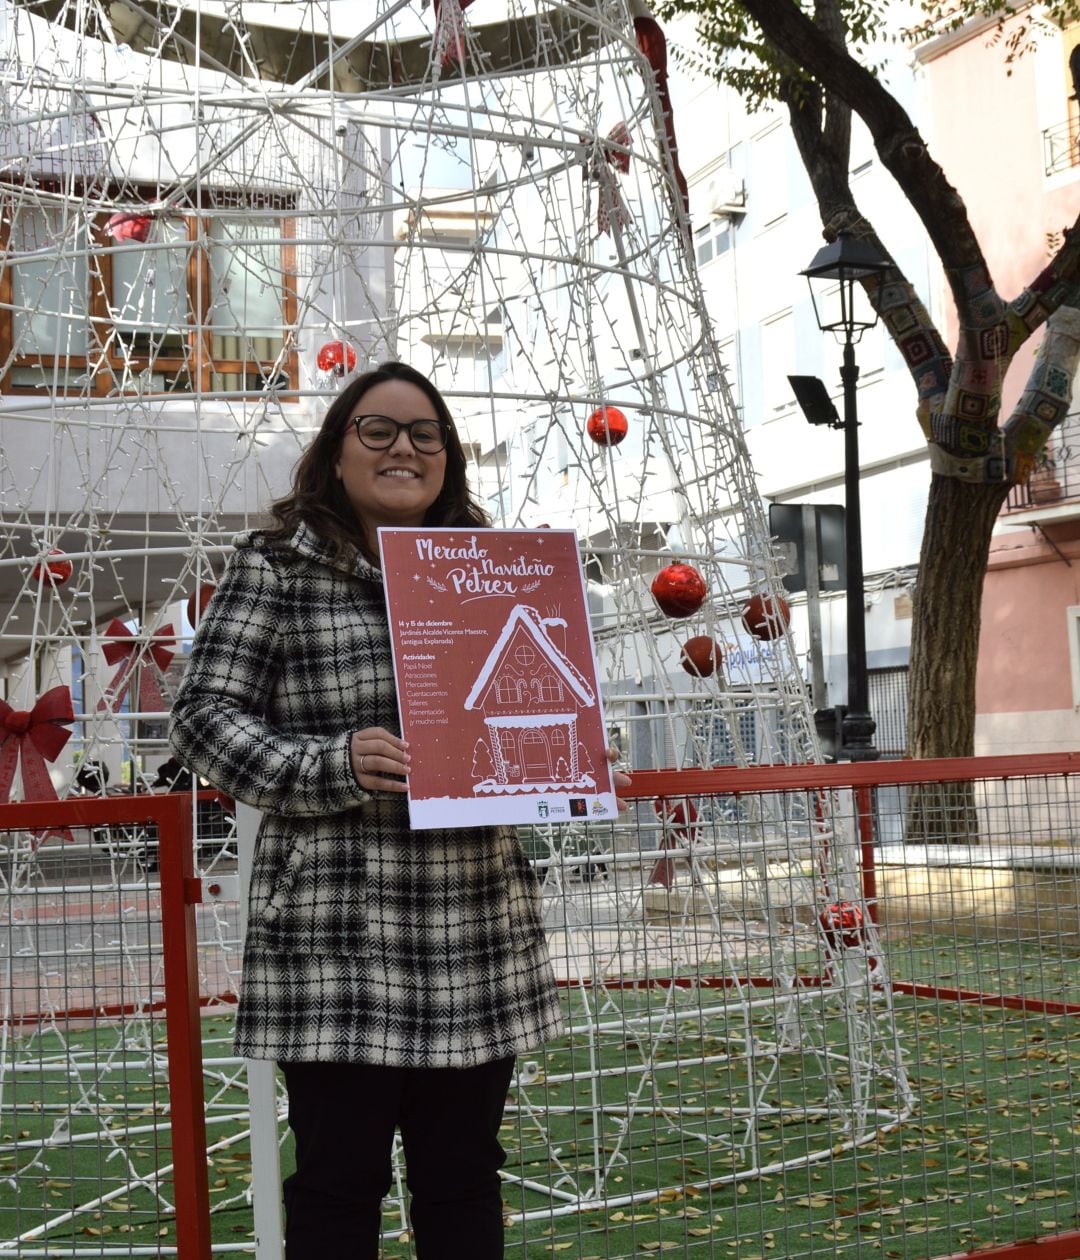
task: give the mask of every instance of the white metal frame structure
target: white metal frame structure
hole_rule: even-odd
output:
[[[633,7],[621,0],[568,4],[507,0],[501,19],[484,26],[443,0],[439,21],[405,0],[356,7],[337,4],[208,7],[30,0],[1,6],[0,215],[0,641],[7,702],[24,711],[53,686],[72,690],[75,738],[49,768],[61,793],[76,790],[76,759],[97,761],[144,789],[166,753],[161,709],[190,640],[199,591],[222,569],[231,536],[287,487],[288,470],[344,376],[393,355],[431,372],[450,401],[496,524],[574,526],[581,537],[612,732],[635,767],[815,760],[817,750],[805,688],[782,617],[761,639],[741,619],[751,598],[781,606],[777,569],[741,433],[701,295],[658,77],[637,45]],[[692,801],[639,808],[632,827],[541,830],[526,838],[544,876],[553,948],[570,1007],[575,1079],[590,1090],[596,1156],[580,1176],[548,1141],[549,1171],[528,1183],[552,1213],[617,1201],[621,1146],[636,1116],[654,1114],[688,1142],[724,1145],[737,1178],[761,1173],[757,1127],[784,1112],[778,1065],[812,1059],[823,1087],[814,1160],[897,1119],[911,1103],[883,989],[866,980],[875,949],[868,913],[860,964],[833,965],[813,1000],[789,983],[799,957],[828,943],[821,916],[832,905],[861,905],[855,833],[819,801],[792,827],[768,802],[694,818]],[[663,1074],[709,1055],[684,1043],[690,1027],[754,1065],[722,1136],[695,1108],[657,1103]],[[205,908],[209,993],[236,985],[238,928],[224,900]],[[678,561],[701,573],[708,596],[689,616],[666,616],[650,592],[657,572]],[[2,878],[9,916],[40,883],[41,849],[16,846]],[[523,1064],[515,1086],[520,1121],[543,1135],[551,1075]],[[606,1099],[601,1045],[616,1037],[636,1043],[623,1102]],[[657,972],[671,979],[656,1002],[631,1010],[607,981]],[[680,668],[680,646],[693,635],[717,640],[724,664],[705,678]],[[627,417],[627,437],[616,446],[589,437],[588,418],[605,406]],[[231,871],[235,847],[199,850],[210,871]],[[211,1064],[224,1098],[240,1073],[224,1056]],[[19,1067],[20,1037],[5,1040],[0,1078]],[[771,981],[767,1003],[742,984],[747,968]]]

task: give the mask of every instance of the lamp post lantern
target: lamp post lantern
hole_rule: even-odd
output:
[[[822,247],[802,274],[807,277],[817,322],[822,332],[832,332],[843,345],[841,373],[844,408],[843,422],[806,416],[814,423],[829,423],[844,430],[845,446],[847,656],[848,700],[840,728],[840,758],[851,761],[876,759],[880,754],[874,743],[875,723],[869,711],[866,649],[857,410],[857,383],[859,375],[854,346],[864,332],[877,322],[877,314],[864,295],[860,280],[885,273],[892,264],[872,245],[841,231],[833,242]]]

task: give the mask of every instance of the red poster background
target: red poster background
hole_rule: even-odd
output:
[[[606,752],[607,742],[577,539],[571,530],[383,529],[379,531],[403,735],[409,742],[412,761],[408,791],[414,827],[615,817],[616,809]],[[439,804],[438,816],[417,803]]]

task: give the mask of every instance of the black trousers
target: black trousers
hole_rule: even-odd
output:
[[[515,1060],[510,1058],[467,1069],[403,1069],[352,1064],[281,1064],[288,1092],[288,1120],[296,1139],[296,1172],[284,1180],[287,1260],[378,1260],[382,1203],[393,1182],[391,1156],[395,1127],[401,1130],[411,1202],[410,1219],[418,1260],[501,1260],[504,1254],[502,1194],[498,1171],[506,1157],[497,1137]]]

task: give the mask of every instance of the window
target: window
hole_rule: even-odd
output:
[[[517,687],[514,679],[504,674],[497,679],[496,686],[496,697],[498,702],[504,704],[510,704],[516,701],[518,694]]]
[[[867,675],[869,708],[876,724],[874,742],[883,758],[898,758],[907,755],[907,714],[909,670],[907,666],[869,670]]]
[[[732,242],[732,222],[725,214],[713,218],[703,226],[695,230],[694,237],[696,259],[699,266],[706,264],[729,250]]]
[[[90,223],[64,207],[29,206],[10,188],[3,213],[8,227],[0,244],[8,259],[0,292],[0,359],[8,366],[0,385],[5,392],[154,393],[239,392],[298,387],[291,331],[297,317],[289,206],[262,199],[220,201],[151,216],[147,240],[116,240],[106,232],[107,212]]]
[[[692,737],[699,742],[700,753],[710,765],[730,765],[753,764],[757,763],[757,715],[752,700],[735,700],[731,714],[720,714],[698,711],[691,714]]]
[[[541,681],[541,692],[540,697],[543,702],[560,703],[563,699],[564,692],[558,677],[553,673],[544,675]]]
[[[764,367],[763,376],[763,419],[769,419],[778,413],[790,409],[795,402],[787,376],[794,371],[795,353],[794,324],[791,309],[774,315],[761,324],[761,361]]]
[[[5,276],[12,310],[3,314],[17,346],[25,356],[53,366],[56,387],[62,389],[77,375],[64,365],[71,364],[85,368],[90,314],[87,297],[89,291],[87,254],[74,248],[47,253],[53,243],[75,235],[74,225],[69,229],[62,209],[22,210],[13,218],[7,237],[7,250],[12,254],[27,256],[26,261],[7,267]]]
[[[567,485],[569,481],[569,472],[570,450],[566,433],[560,423],[555,435],[555,470],[561,479],[562,485]]]
[[[871,169],[876,155],[876,151],[871,134],[863,121],[857,116],[853,116],[851,122],[851,137],[849,155],[849,172],[852,177],[856,177]]]
[[[754,140],[752,154],[752,212],[755,216],[756,230],[766,229],[786,217],[788,208],[787,155],[787,129],[778,124]]]

